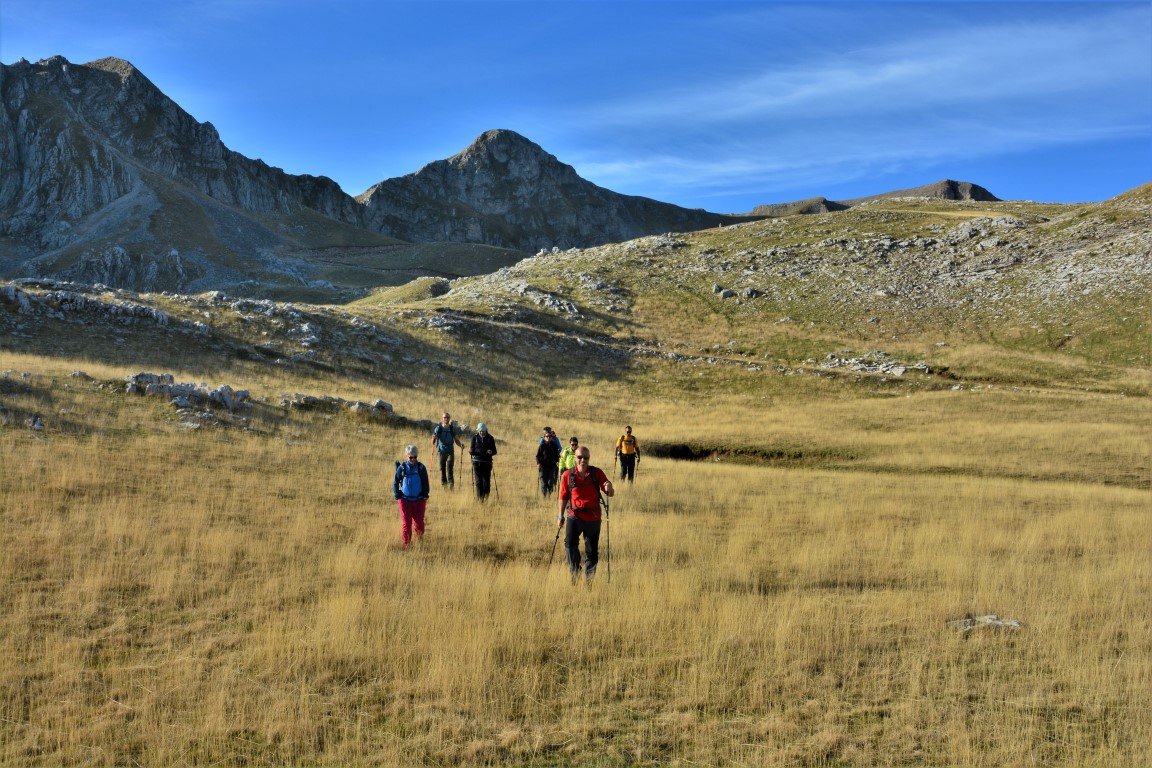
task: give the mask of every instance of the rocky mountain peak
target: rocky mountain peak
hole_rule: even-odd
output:
[[[485,131],[466,148],[451,157],[428,164],[418,172],[380,182],[357,198],[365,207],[368,227],[398,238],[422,242],[449,241],[478,243],[527,251],[555,247],[584,247],[657,233],[704,228],[738,221],[722,215],[686,209],[641,197],[623,195],[604,189],[578,176],[577,171],[514,130],[496,129]]]
[[[128,61],[117,57],[104,57],[87,63],[83,66],[93,69],[115,74],[119,76],[124,80],[134,76],[144,77],[140,71],[132,64]]]
[[[574,169],[560,161],[537,144],[514,131],[503,129],[494,129],[483,133],[462,151],[442,162],[454,170],[475,174],[489,174],[501,177],[528,179],[538,178],[542,175],[554,175],[557,179],[572,180],[578,178]]]
[[[544,155],[548,155],[541,147],[517,132],[507,129],[491,129],[480,134],[461,154],[480,152],[518,151],[530,151]]]
[[[56,55],[37,61],[37,66],[46,67],[63,67],[69,65],[70,63],[63,55]]]
[[[117,75],[123,83],[131,79],[137,79],[155,88],[141,72],[132,64],[126,60],[115,57],[106,57],[83,64],[75,64],[62,55],[54,55],[37,61],[33,66],[22,59],[17,65],[32,66],[53,75],[61,75],[68,79],[90,75],[93,71],[104,72]]]
[[[59,275],[93,261],[108,265],[166,258],[165,254],[194,252],[204,259],[230,259],[273,244],[296,241],[296,221],[273,230],[247,217],[252,213],[290,218],[317,215],[358,228],[362,226],[360,207],[328,179],[292,175],[229,151],[211,124],[199,122],[169,98],[130,62],[113,56],[78,65],[59,55],[31,64],[0,65],[0,217],[0,267],[41,257]],[[113,283],[119,268],[110,266],[96,280]]]

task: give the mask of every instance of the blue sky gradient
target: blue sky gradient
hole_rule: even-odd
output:
[[[396,2],[277,0],[101,0],[0,0],[0,61],[37,60],[60,54],[77,64],[110,55],[127,59],[197,119],[214,123],[229,148],[292,172],[330,176],[353,196],[387,177],[401,175],[458,152],[487,128],[508,128],[524,134],[598,185],[691,207],[739,213],[756,205],[821,195],[840,200],[952,178],[980,183],[1002,198],[1066,202],[1102,200],[1152,180],[1152,2],[735,2],[650,1],[646,2]]]

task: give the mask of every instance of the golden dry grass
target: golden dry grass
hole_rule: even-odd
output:
[[[487,420],[501,441],[496,473],[499,498],[480,508],[464,486],[445,494],[434,480],[427,538],[416,551],[401,551],[389,478],[403,445],[427,436],[345,417],[256,411],[251,428],[185,430],[159,401],[123,397],[67,378],[67,364],[3,353],[0,367],[34,372],[3,399],[12,408],[43,411],[50,425],[42,440],[14,426],[0,430],[0,765],[941,765],[1144,765],[1152,763],[1148,412],[1146,399],[1056,392],[918,392],[907,398],[866,398],[812,388],[794,396],[719,395],[704,401],[654,393],[625,413],[619,387],[581,384],[530,403],[460,403],[447,388],[375,393],[362,383],[329,395],[390,398],[406,416],[433,417],[446,406],[462,421]],[[582,436],[601,467],[625,417],[643,441],[697,439],[715,445],[792,446],[828,460],[775,465],[643,459],[636,485],[620,489],[610,514],[611,566],[589,590],[570,587],[561,565],[545,571],[555,507],[537,497],[531,455],[542,423]],[[990,612],[1024,621],[1021,632],[957,634],[945,621]],[[269,377],[247,382],[259,398],[318,385]],[[131,372],[87,367],[99,379]]]

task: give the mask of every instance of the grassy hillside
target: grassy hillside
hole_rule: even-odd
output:
[[[7,765],[520,765],[547,766],[1146,765],[1152,760],[1146,702],[1152,667],[1147,520],[1152,485],[1148,361],[1147,189],[1095,207],[902,201],[533,258],[476,278],[423,277],[346,305],[275,304],[218,295],[141,295],[91,288],[70,299],[58,285],[0,287],[0,709],[0,763]],[[533,457],[542,425],[579,437],[606,470],[623,424],[634,425],[643,453],[635,485],[618,488],[601,546],[601,575],[590,589],[571,587],[562,565],[545,568],[554,539],[555,501],[539,499]],[[484,507],[471,497],[467,465],[454,493],[440,488],[433,461],[428,535],[415,551],[402,551],[389,476],[406,443],[428,446],[425,421],[448,409],[461,423],[487,422],[498,441],[495,497]],[[177,409],[164,399],[124,394],[124,377],[143,370],[250,391],[253,405],[231,414],[218,406]],[[299,394],[392,403],[392,416],[284,406]],[[1021,629],[960,631],[947,622],[988,613],[1022,622]],[[369,267],[346,246],[332,260]]]

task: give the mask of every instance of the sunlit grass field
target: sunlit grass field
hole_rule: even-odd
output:
[[[446,408],[462,422],[487,421],[499,442],[493,499],[481,506],[471,496],[466,465],[454,492],[441,490],[426,434],[342,415],[299,414],[260,404],[246,427],[185,429],[163,400],[129,397],[70,377],[68,363],[0,352],[0,368],[31,373],[3,390],[7,408],[43,412],[48,429],[0,428],[0,765],[133,765],[940,766],[1138,766],[1152,764],[1152,652],[1149,413],[1146,397],[1053,389],[874,392],[834,382],[808,381],[703,397],[654,386],[580,382],[530,398],[470,400],[433,384],[401,392],[270,376],[228,380],[268,404],[292,389],[350,397],[384,396],[408,417],[433,419]],[[556,505],[536,493],[534,453],[541,425],[581,436],[599,467],[612,467],[611,445],[626,422],[644,446],[692,441],[712,452],[702,462],[643,457],[635,485],[619,488],[602,541],[600,575],[590,589],[570,586],[559,553],[548,570]],[[390,477],[406,443],[419,444],[434,481],[425,540],[403,552]],[[983,613],[1019,620],[1021,631],[961,633],[946,622]],[[136,372],[92,364],[84,369],[99,380]]]

